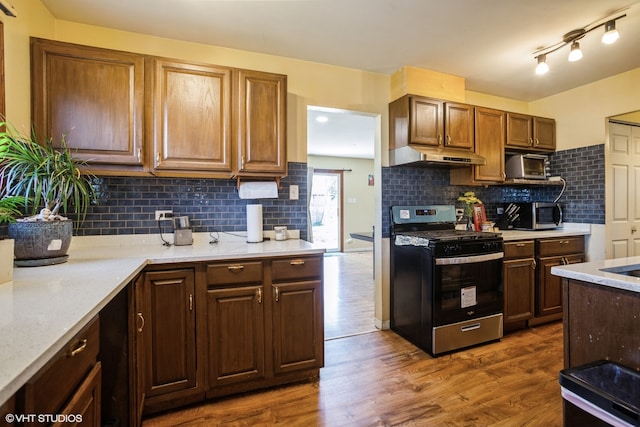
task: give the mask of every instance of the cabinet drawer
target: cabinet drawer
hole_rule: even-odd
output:
[[[518,258],[530,258],[534,257],[535,249],[535,245],[533,240],[526,240],[528,241],[506,242],[504,244],[504,253],[505,259]]]
[[[48,413],[53,414],[57,413],[79,385],[96,362],[99,349],[99,320],[97,316],[93,321],[72,339],[62,351],[51,360],[50,364],[32,378],[25,386],[25,413]]]
[[[551,256],[578,253],[584,253],[584,236],[577,236],[575,237],[571,237],[548,239],[538,240],[538,255],[542,257],[545,256]]]
[[[272,276],[274,282],[279,281],[295,279],[316,278],[322,277],[323,269],[323,257],[297,257],[295,258],[276,260],[272,261]]]
[[[260,261],[239,261],[230,263],[211,264],[207,266],[207,285],[214,285],[234,284],[241,283],[245,284],[250,283],[261,283],[263,280],[263,263]]]

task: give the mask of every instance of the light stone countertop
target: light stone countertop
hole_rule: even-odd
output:
[[[551,274],[565,278],[573,279],[600,285],[630,291],[640,293],[640,277],[635,277],[617,273],[615,271],[625,270],[635,268],[640,270],[640,257],[623,258],[612,259],[560,266],[555,266],[551,268]],[[614,270],[612,271],[602,271],[602,269]]]
[[[77,333],[148,264],[226,260],[257,257],[287,256],[325,253],[323,249],[303,240],[293,239],[282,241],[271,240],[260,243],[247,243],[244,237],[224,233],[214,236],[220,239],[218,243],[210,244],[211,236],[207,233],[195,233],[193,246],[163,246],[158,235],[82,237],[74,237],[69,252],[69,260],[65,263],[51,266],[14,268],[13,281],[0,285],[0,406],[6,402],[13,394],[67,344],[70,339]]]
[[[524,230],[501,230],[499,231],[502,235],[504,241],[511,241],[531,239],[569,237],[567,236],[590,235],[590,224],[570,224],[558,229],[530,231]]]

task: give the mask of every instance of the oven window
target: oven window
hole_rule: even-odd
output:
[[[436,266],[434,273],[434,299],[433,303],[434,325],[443,325],[485,315],[494,314],[502,311],[503,303],[502,274],[502,259],[465,264],[443,265]]]

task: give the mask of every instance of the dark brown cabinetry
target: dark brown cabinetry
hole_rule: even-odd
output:
[[[502,111],[480,107],[475,107],[474,133],[475,139],[475,153],[486,159],[486,165],[477,165],[465,168],[454,168],[450,170],[451,183],[455,185],[471,185],[478,184],[485,185],[489,183],[500,183],[504,181],[505,177],[505,161],[504,157],[505,131],[505,125],[506,113]]]
[[[169,270],[145,272],[142,293],[141,316],[144,320],[141,343],[143,346],[145,378],[144,392],[145,398],[144,403],[145,413],[165,409],[165,403],[178,400],[185,402],[199,399],[204,392],[203,371],[198,369],[195,304],[195,273],[193,268],[178,268]]]
[[[535,258],[535,247],[534,240],[524,240],[526,241],[508,242],[504,242],[504,252],[505,254],[503,266],[504,294],[504,325],[515,322],[522,322],[532,318],[534,315],[534,305],[535,271],[536,265]]]
[[[413,144],[437,147],[444,146],[468,150],[472,150],[474,145],[474,109],[471,105],[449,102],[423,97],[411,95],[406,95],[389,104],[390,128],[390,135],[389,148],[394,149]]]
[[[536,316],[540,317],[553,314],[562,313],[562,301],[561,278],[551,274],[551,267],[560,265],[564,265],[582,262],[584,261],[584,239],[581,235],[575,237],[571,237],[552,239],[541,239],[537,241],[537,258],[538,262],[536,300]]]
[[[547,118],[538,117],[515,113],[507,113],[507,137],[505,147],[507,149],[513,149],[517,151],[555,151],[556,147],[555,134],[555,120]]]
[[[268,174],[278,176],[283,176],[287,174],[286,151],[286,76],[275,74],[244,70],[238,70],[237,118],[237,170],[240,175]]]
[[[53,358],[49,362],[42,370],[26,383],[16,399],[16,408],[21,408],[20,413],[27,414],[56,414],[74,416],[82,416],[82,425],[93,426],[101,426],[101,399],[100,395],[101,385],[101,365],[97,358],[100,348],[100,335],[99,318],[96,318],[73,338],[61,352]],[[39,417],[25,421],[24,426],[33,426],[50,425],[52,420],[47,422]]]
[[[231,69],[203,64],[198,64],[161,58],[147,58],[148,103],[150,111],[148,140],[153,142],[153,168],[159,173],[170,170],[217,172],[231,172],[231,134],[232,130],[231,97]]]
[[[287,172],[286,151],[286,111],[287,77],[283,75],[204,64],[32,38],[32,111],[34,126],[43,135],[57,139],[64,133],[68,133],[69,146],[77,150],[77,156],[87,162],[92,172],[102,174],[229,178],[237,175],[275,177],[285,176]]]
[[[118,169],[141,171],[145,168],[143,146],[144,83],[144,58],[136,54],[32,38],[31,42],[32,56],[32,118],[35,129],[41,137],[51,137],[58,143],[62,135],[66,135],[68,145],[74,149],[77,157],[94,165],[99,169],[117,165]]]

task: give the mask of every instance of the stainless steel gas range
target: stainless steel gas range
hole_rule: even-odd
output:
[[[451,205],[430,205],[426,206],[392,206],[391,211],[392,226],[391,235],[391,329],[412,343],[434,356],[471,346],[500,339],[502,335],[503,299],[502,271],[503,263],[503,239],[499,233],[465,231],[455,230],[455,207]]]

